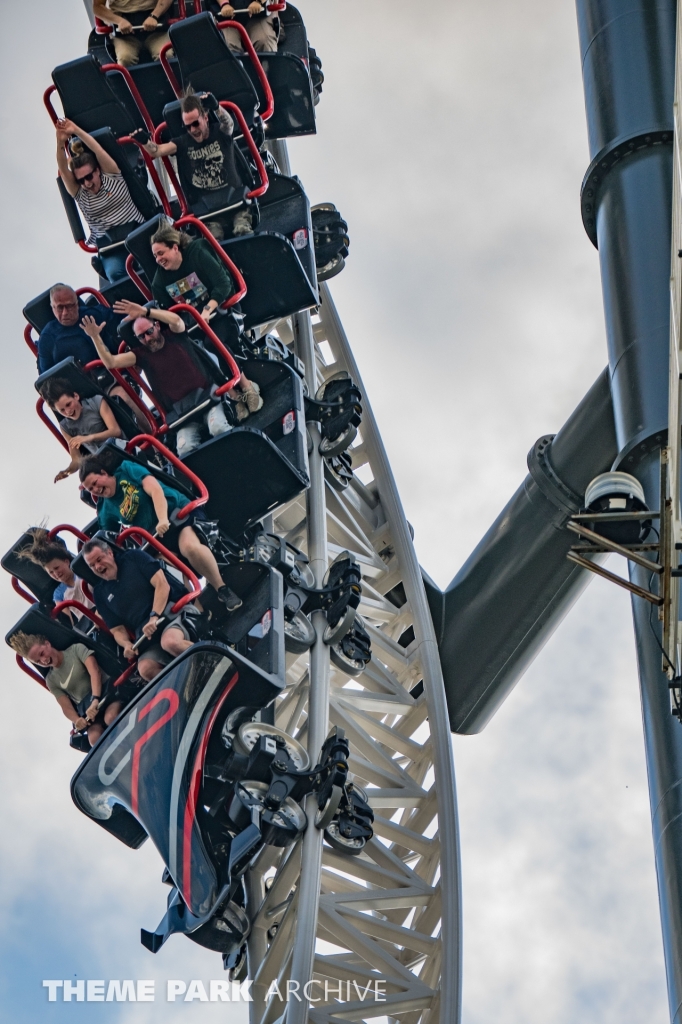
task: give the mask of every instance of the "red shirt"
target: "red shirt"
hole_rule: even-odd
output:
[[[162,330],[162,336],[165,341],[164,347],[154,353],[141,345],[134,348],[138,368],[144,371],[148,379],[152,392],[166,410],[170,409],[174,403],[180,401],[194,390],[210,388],[210,383],[194,360],[186,342],[168,330]]]

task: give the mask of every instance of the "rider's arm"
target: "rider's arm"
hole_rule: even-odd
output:
[[[157,613],[158,616],[162,615],[167,605],[170,594],[170,585],[162,568],[160,569],[151,577],[150,582],[154,589],[154,597],[152,607],[152,612]]]
[[[70,722],[75,723],[79,718],[79,716],[73,705],[72,701],[66,693],[59,694],[54,694],[55,697],[62,710],[64,715]]]

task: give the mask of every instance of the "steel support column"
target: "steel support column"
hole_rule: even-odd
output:
[[[650,507],[659,508],[659,451],[666,438],[668,406],[669,287],[672,178],[672,134],[676,3],[672,0],[577,0],[588,128],[592,161],[583,185],[582,208],[586,230],[599,249],[618,451],[616,466],[641,480]],[[660,626],[654,609],[640,598],[632,598],[637,647],[656,862],[671,1020],[680,1022],[682,988],[682,729],[670,713],[667,679],[662,670]],[[635,569],[632,581],[647,586],[650,574],[645,569]]]

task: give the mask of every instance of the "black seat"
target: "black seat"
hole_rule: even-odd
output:
[[[40,375],[35,382],[35,387],[38,392],[42,385],[51,378],[68,380],[74,390],[81,398],[89,398],[99,395],[105,398],[105,392],[89,374],[85,373],[81,365],[72,357],[68,357]],[[124,438],[130,439],[136,436],[140,431],[127,405],[118,396],[108,395],[107,401],[117,422],[123,433]],[[59,416],[55,413],[59,421]]]
[[[250,416],[245,427],[239,427],[211,439],[188,454],[183,461],[205,483],[210,495],[205,511],[209,518],[218,520],[223,530],[232,538],[238,539],[245,529],[282,504],[292,499],[309,485],[306,434],[301,378],[289,366],[274,362],[248,361],[243,365],[247,377],[259,384],[264,398],[263,409]]]
[[[116,680],[128,666],[127,662],[119,656],[116,644],[111,635],[100,630],[87,634],[78,628],[66,624],[63,619],[56,620],[51,618],[48,612],[38,604],[31,606],[28,610],[6,635],[5,639],[8,644],[12,636],[19,631],[29,634],[44,635],[56,649],[63,650],[76,643],[84,644],[93,651],[102,670]]]
[[[129,234],[126,240],[126,246],[144,272],[148,282],[152,281],[157,269],[157,265],[152,253],[150,242],[151,238],[161,225],[168,223],[164,215],[157,215],[141,225]]]
[[[27,588],[40,604],[49,609],[54,608],[53,594],[58,584],[48,574],[43,567],[26,558],[20,557],[20,552],[31,546],[34,536],[27,530],[1,559],[0,564],[7,572],[18,580]]]
[[[175,98],[174,92],[159,60],[130,66],[128,70],[141,96],[154,125],[159,125],[163,120],[163,107]],[[108,72],[107,79],[115,95],[121,104],[125,106],[130,95],[127,85],[122,75]],[[177,61],[171,58],[169,64],[177,76]]]
[[[239,59],[229,49],[222,34],[218,29],[213,15],[205,12],[185,19],[170,26],[169,34],[178,63],[180,83],[184,91],[191,83],[196,92],[210,91],[220,100],[229,100],[237,104],[244,115],[247,124],[251,125],[259,102],[257,91]]]
[[[104,127],[109,127],[116,138],[145,126],[143,118],[129,90],[125,86],[125,98],[115,92],[111,78],[122,76],[117,72],[103,72],[94,57],[90,54],[56,67],[51,76],[59,93],[65,115],[86,131],[91,132]]]

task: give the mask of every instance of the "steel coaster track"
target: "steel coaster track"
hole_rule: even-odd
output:
[[[311,488],[274,515],[274,531],[307,552],[319,585],[329,562],[342,550],[350,551],[363,569],[363,594],[359,610],[372,639],[372,661],[360,677],[351,678],[330,662],[329,649],[323,642],[324,616],[314,623],[318,640],[306,655],[287,655],[287,686],[277,704],[275,723],[306,746],[313,761],[330,726],[342,726],[351,742],[350,768],[375,809],[375,836],[359,857],[343,856],[322,843],[322,833],[312,826],[316,805],[307,808],[311,823],[302,841],[284,853],[266,846],[247,875],[247,889],[252,928],[249,944],[249,977],[254,980],[250,1024],[318,1024],[383,1017],[406,1024],[457,1024],[461,1014],[461,939],[459,850],[453,756],[440,662],[417,559],[384,448],[342,325],[327,286],[322,284],[320,309],[267,325],[304,360],[310,394],[331,374],[346,369],[363,391],[363,431],[352,450],[354,471],[367,466],[373,479],[365,485],[355,475],[346,490],[340,492],[325,484],[323,461],[316,449],[320,437],[312,424]],[[303,985],[313,978],[317,983],[308,990],[316,1002],[308,1011],[306,1001],[283,1004],[276,995],[265,998],[274,981],[283,994],[289,979]],[[400,608],[385,596],[402,582],[407,600]],[[405,648],[397,641],[412,625],[415,639]],[[333,359],[327,364],[319,347],[326,341]],[[377,979],[386,1002],[374,1002]]]

